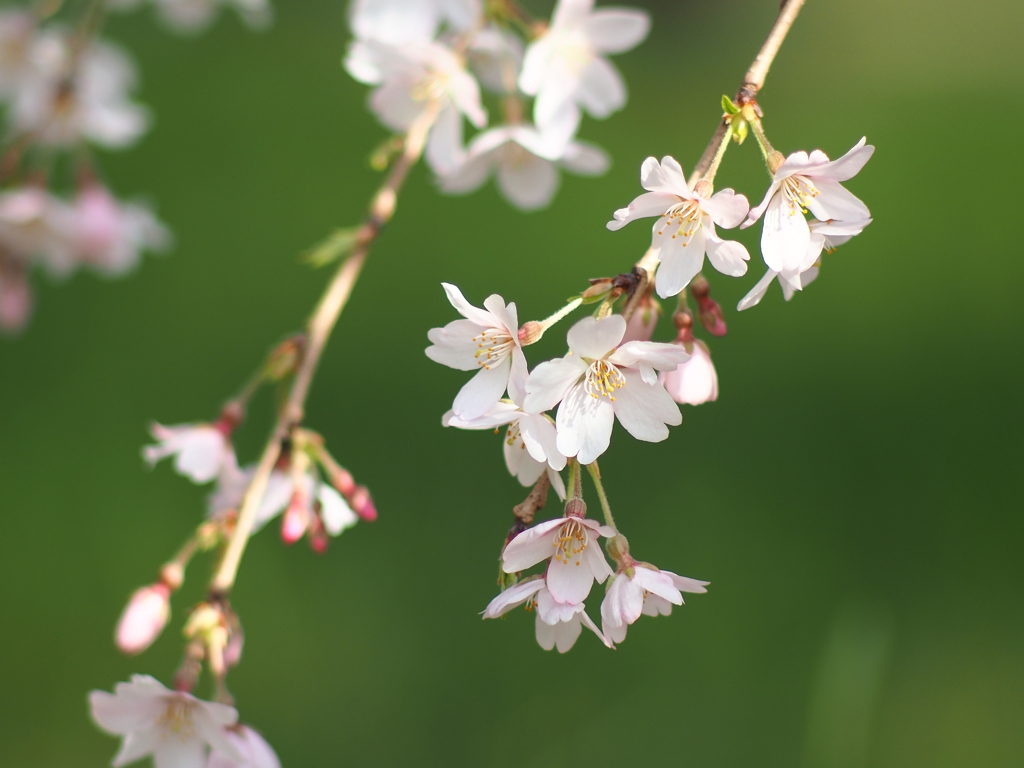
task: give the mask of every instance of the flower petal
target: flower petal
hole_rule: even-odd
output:
[[[568,345],[573,354],[583,358],[601,359],[614,350],[621,341],[625,333],[626,323],[625,319],[619,314],[614,314],[599,320],[593,317],[585,317],[573,325],[568,332],[567,337]]]
[[[809,244],[810,232],[807,222],[800,210],[784,203],[783,195],[775,195],[769,204],[765,213],[761,242],[762,253],[765,261],[769,268],[778,272],[797,267],[805,254]]]
[[[545,586],[543,579],[538,577],[522,581],[504,590],[489,603],[483,614],[483,618],[497,618],[525,602]]]
[[[737,310],[742,311],[757,305],[765,295],[771,283],[779,273],[773,270],[768,270],[764,276],[758,282],[738,303]]]
[[[738,195],[731,189],[727,188],[719,191],[710,198],[701,201],[700,207],[710,215],[715,224],[727,229],[735,228],[741,224],[747,216],[749,211],[749,202],[743,194]]]
[[[808,209],[819,219],[823,221],[831,219],[842,221],[859,221],[870,217],[870,212],[866,205],[858,198],[847,190],[838,182],[822,178],[814,179],[819,194],[811,199],[807,204]]]
[[[618,54],[629,50],[640,44],[646,37],[650,28],[650,19],[647,13],[637,10],[621,8],[603,9],[591,13],[583,24],[583,31],[595,53],[610,54]]]
[[[837,182],[843,182],[855,176],[863,167],[873,154],[875,147],[871,145],[865,145],[866,137],[862,137],[860,141],[850,150],[846,154],[822,167],[815,169],[814,175],[826,177]]]
[[[497,182],[499,189],[509,202],[518,208],[527,211],[543,208],[551,202],[561,181],[555,164],[548,160],[524,152],[522,156],[516,158],[515,162],[504,162],[498,167]]]
[[[616,398],[612,404],[615,415],[624,428],[635,438],[649,442],[658,442],[667,438],[669,433],[666,425],[679,425],[683,419],[678,407],[660,383],[654,386],[644,383],[639,374],[631,371],[623,371],[626,385],[617,391]],[[590,462],[579,459],[584,463]]]
[[[662,192],[647,192],[634,199],[627,207],[616,210],[613,215],[613,220],[608,222],[606,226],[609,230],[616,231],[631,222],[640,218],[653,217],[660,217],[670,208],[678,203],[680,199],[676,194]]]
[[[576,385],[561,402],[556,416],[557,440],[558,450],[567,457],[575,456],[582,464],[590,464],[608,448],[614,420],[613,404],[605,398],[596,398],[591,396],[582,385]]]
[[[502,398],[507,386],[511,365],[510,359],[506,358],[497,365],[482,369],[462,387],[453,404],[454,414],[465,420],[470,420],[481,417]]]
[[[627,100],[626,86],[622,77],[612,63],[602,57],[595,57],[582,72],[575,94],[576,99],[590,115],[598,119],[604,119],[624,106]]]
[[[708,233],[706,248],[708,259],[715,268],[723,274],[735,277],[744,275],[747,270],[748,251],[741,243],[729,240],[721,240],[713,230]]]
[[[527,413],[536,414],[551,409],[560,402],[573,386],[577,384],[587,370],[587,364],[577,356],[562,357],[540,364],[529,376],[526,382],[526,396],[523,407]]]
[[[502,554],[502,568],[507,573],[513,573],[524,570],[554,555],[553,531],[561,526],[565,521],[560,518],[546,521],[532,527],[516,536],[505,548]]]

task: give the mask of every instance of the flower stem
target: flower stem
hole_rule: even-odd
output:
[[[306,328],[306,346],[291,387],[240,507],[237,522],[210,584],[210,592],[215,595],[226,595],[232,587],[272,471],[281,454],[282,444],[293,428],[303,420],[305,402],[316,369],[330,335],[358,279],[372,244],[395,211],[398,193],[412,167],[420,158],[429,132],[439,111],[435,102],[425,110],[413,124],[406,135],[402,153],[395,162],[388,178],[372,199],[369,214],[357,235],[356,244],[351,254],[339,267],[309,319]]]
[[[540,324],[545,331],[550,328],[562,319],[563,319],[580,306],[583,300],[582,297],[577,297],[568,303],[562,308],[545,319]]]
[[[606,494],[602,484],[600,471],[596,460],[586,466],[588,470],[596,488],[605,520],[607,525],[613,529],[618,533]]]
[[[755,117],[748,122],[752,129],[766,162],[775,154],[775,150],[768,139],[765,133],[761,122],[759,118]]]
[[[701,178],[709,183],[713,183],[715,177],[725,153],[731,142],[732,130],[727,130],[722,133],[720,142],[710,165]]]

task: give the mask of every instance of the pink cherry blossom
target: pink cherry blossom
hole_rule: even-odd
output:
[[[239,760],[216,749],[212,749],[206,768],[281,768],[280,761],[272,748],[260,734],[250,727],[243,725],[238,725],[226,729],[226,735],[243,759]]]
[[[221,473],[226,461],[232,461],[234,452],[229,438],[230,430],[222,421],[215,424],[199,423],[178,425],[167,427],[155,422],[151,428],[152,435],[160,443],[143,448],[143,457],[152,466],[165,457],[174,456],[174,465],[177,472],[201,484],[211,481]]]
[[[162,251],[170,245],[170,233],[146,206],[138,203],[120,203],[100,184],[89,184],[79,192],[73,207],[73,235],[75,250],[82,261],[107,274],[117,275],[136,267],[142,250]]]
[[[556,420],[558,449],[566,456],[575,457],[583,464],[589,464],[598,458],[608,447],[615,417],[634,438],[650,442],[663,441],[668,435],[667,425],[679,425],[682,418],[678,408],[658,380],[657,371],[671,370],[689,357],[678,345],[636,341],[621,343],[627,327],[622,315],[612,315],[599,320],[589,316],[576,323],[567,334],[570,352],[566,357],[543,363],[532,372],[526,382],[527,393],[523,408],[530,413],[540,413],[559,405]]]
[[[707,347],[702,341],[694,340],[690,358],[677,366],[674,370],[663,372],[660,376],[660,381],[674,401],[681,404],[697,405],[718,399],[718,377]]]
[[[170,616],[169,596],[171,591],[166,584],[159,583],[137,589],[131,597],[119,620],[116,631],[116,643],[119,649],[126,654],[135,655],[147,649],[160,635]]]
[[[671,606],[684,604],[681,592],[704,593],[709,583],[679,576],[671,572],[660,570],[646,564],[634,563],[628,571],[616,574],[607,589],[601,609],[603,633],[613,642],[620,643],[625,639],[628,625],[634,623],[642,613],[649,615],[668,615],[671,611]]]

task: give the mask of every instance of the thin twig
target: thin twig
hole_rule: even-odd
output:
[[[359,276],[373,242],[394,213],[398,193],[412,167],[420,158],[430,129],[436,119],[438,108],[436,103],[425,111],[410,128],[405,138],[403,152],[396,161],[388,178],[373,198],[368,216],[358,234],[354,250],[337,271],[307,323],[306,334],[307,343],[287,400],[281,409],[275,426],[244,497],[235,527],[210,585],[210,593],[221,596],[231,590],[272,471],[281,455],[282,443],[303,418],[305,401],[323,350]]]

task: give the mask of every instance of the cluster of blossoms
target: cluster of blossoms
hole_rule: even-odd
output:
[[[511,3],[476,0],[355,0],[350,19],[354,37],[344,63],[355,80],[373,86],[368,106],[386,127],[399,132],[407,130],[426,109],[438,110],[424,154],[443,192],[461,194],[477,190],[493,176],[501,193],[515,206],[527,211],[548,205],[556,193],[561,169],[581,175],[601,175],[609,166],[609,158],[599,147],[575,139],[584,112],[600,120],[625,107],[626,89],[622,77],[606,55],[626,52],[646,38],[650,22],[645,12],[629,9],[594,9],[592,0],[559,0],[549,22],[532,20]],[[482,89],[493,93],[501,118],[488,128],[488,113],[482,102]],[[464,140],[464,120],[480,131],[467,144]],[[532,115],[528,113],[528,100],[533,98]]]
[[[31,272],[38,268],[59,280],[84,267],[109,278],[123,275],[137,266],[143,251],[165,252],[171,244],[170,233],[144,202],[119,200],[102,180],[89,145],[109,150],[124,149],[134,144],[146,131],[150,122],[148,110],[131,99],[139,78],[132,60],[121,48],[96,36],[103,10],[124,10],[140,6],[143,0],[111,0],[105,3],[90,3],[76,26],[68,25],[58,13],[61,3],[35,3],[32,8],[8,7],[0,10],[0,100],[7,122],[0,164],[0,330],[13,333],[24,327],[32,312]],[[163,18],[176,29],[197,29],[208,23],[221,0],[153,0]],[[270,18],[265,0],[236,0],[232,3],[253,23]],[[73,183],[67,188],[57,160],[62,152],[71,159]]]
[[[516,521],[501,555],[504,588],[483,613],[493,619],[522,604],[536,612],[536,638],[544,649],[569,650],[585,625],[610,647],[624,639],[628,626],[643,614],[662,615],[683,602],[682,592],[704,592],[707,582],[689,579],[636,560],[614,522],[596,461],[608,449],[615,420],[633,437],[647,442],[661,442],[682,419],[677,403],[695,405],[718,399],[718,377],[706,343],[693,337],[695,301],[697,318],[713,337],[726,334],[721,307],[710,296],[710,285],[702,273],[706,258],[717,271],[735,277],[745,275],[750,255],[741,243],[721,237],[718,230],[747,227],[764,217],[761,250],[769,271],[739,305],[741,310],[758,303],[770,282],[778,277],[787,300],[816,276],[822,254],[861,232],[871,219],[867,207],[840,184],[859,172],[874,150],[863,141],[835,162],[820,151],[782,156],[767,142],[755,102],[750,98],[737,105],[728,98],[713,162],[688,180],[674,157],[648,158],[641,167],[642,194],[614,214],[607,228],[616,230],[639,218],[655,218],[650,248],[631,273],[591,281],[591,287],[546,320],[519,324],[516,306],[492,294],[480,309],[470,304],[455,286],[443,284],[450,302],[463,318],[429,332],[428,358],[453,368],[477,372],[460,390],[442,424],[465,429],[491,429],[507,424],[504,447],[507,470],[525,486],[536,484],[526,501],[514,509]],[[741,144],[749,127],[754,129],[772,181],[761,205],[751,210],[747,198],[729,188],[714,192],[714,176],[731,139]],[[538,341],[545,331],[580,305],[601,302],[593,316],[577,321],[567,333],[568,353],[529,370],[523,348]],[[662,299],[678,298],[672,318],[676,337],[670,344],[651,341],[661,310],[654,293]],[[580,481],[584,465],[595,482],[606,525],[587,519]],[[566,503],[564,516],[529,527],[552,485]],[[594,582],[608,581],[598,627],[584,609]],[[522,578],[523,571],[543,563],[543,573]],[[615,567],[610,566],[598,544],[602,537]],[[569,467],[569,492],[559,472]]]

